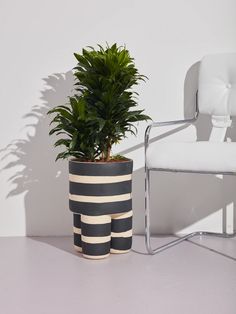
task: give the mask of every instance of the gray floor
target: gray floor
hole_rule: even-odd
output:
[[[146,314],[150,313],[167,314],[179,313],[184,314],[236,314],[236,239],[225,239],[207,238],[194,240],[195,244],[185,242],[158,255],[150,256],[140,253],[144,252],[143,237],[137,235],[134,239],[133,250],[138,251],[123,255],[113,255],[108,259],[100,261],[92,261],[82,258],[80,254],[75,253],[71,245],[72,241],[70,237],[16,238],[0,238],[0,314],[39,314],[108,313],[117,314],[123,313]],[[154,243],[164,243],[168,238],[154,239]]]

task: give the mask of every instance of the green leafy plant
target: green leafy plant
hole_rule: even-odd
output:
[[[143,114],[143,110],[131,110],[138,105],[137,98],[138,94],[132,90],[133,86],[138,84],[141,80],[145,80],[145,76],[139,74],[135,66],[134,61],[125,47],[119,47],[115,44],[104,48],[99,45],[97,49],[90,47],[83,49],[81,54],[76,53],[74,54],[77,60],[77,65],[74,69],[76,95],[69,97],[69,103],[65,105],[57,106],[47,113],[56,115],[50,122],[56,124],[51,130],[49,134],[66,135],[66,138],[60,139],[56,141],[55,146],[64,145],[66,149],[64,152],[58,154],[57,158],[65,158],[73,156],[83,161],[106,161],[115,160],[111,156],[111,149],[113,144],[117,143],[125,137],[127,132],[136,134],[137,130],[134,124],[135,122],[150,119],[148,115]]]

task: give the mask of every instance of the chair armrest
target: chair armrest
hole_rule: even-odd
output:
[[[171,125],[186,124],[191,124],[195,122],[197,120],[199,112],[196,110],[194,117],[189,119],[178,120],[168,121],[158,122],[154,122],[147,126],[145,133],[145,154],[146,156],[146,151],[148,147],[149,142],[149,138],[151,130],[154,127],[159,127]]]

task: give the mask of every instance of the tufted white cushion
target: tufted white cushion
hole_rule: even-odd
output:
[[[222,54],[210,55],[204,57],[201,62],[200,67],[199,73],[198,96],[199,111],[205,114],[209,114],[215,116],[221,116],[218,118],[224,119],[224,116],[236,115],[236,53],[230,53],[226,54]]]
[[[174,170],[199,171],[228,172],[236,172],[236,143],[228,142],[210,142],[201,141],[197,142],[159,142],[150,145],[147,151],[147,164],[148,168],[170,169]]]

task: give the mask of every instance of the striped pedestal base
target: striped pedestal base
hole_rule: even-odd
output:
[[[74,244],[77,251],[82,252],[86,258],[99,259],[107,257],[111,253],[125,253],[130,250],[132,243],[132,199],[131,195],[132,189],[132,172],[133,164],[132,160],[127,160],[112,162],[82,162],[75,159],[69,160],[69,206],[74,215]]]
[[[127,253],[131,249],[132,243],[132,211],[128,212],[108,215],[92,216],[85,215],[81,214],[74,214],[74,246],[76,250],[83,253],[84,257],[92,259],[101,259],[107,257],[111,253]]]

